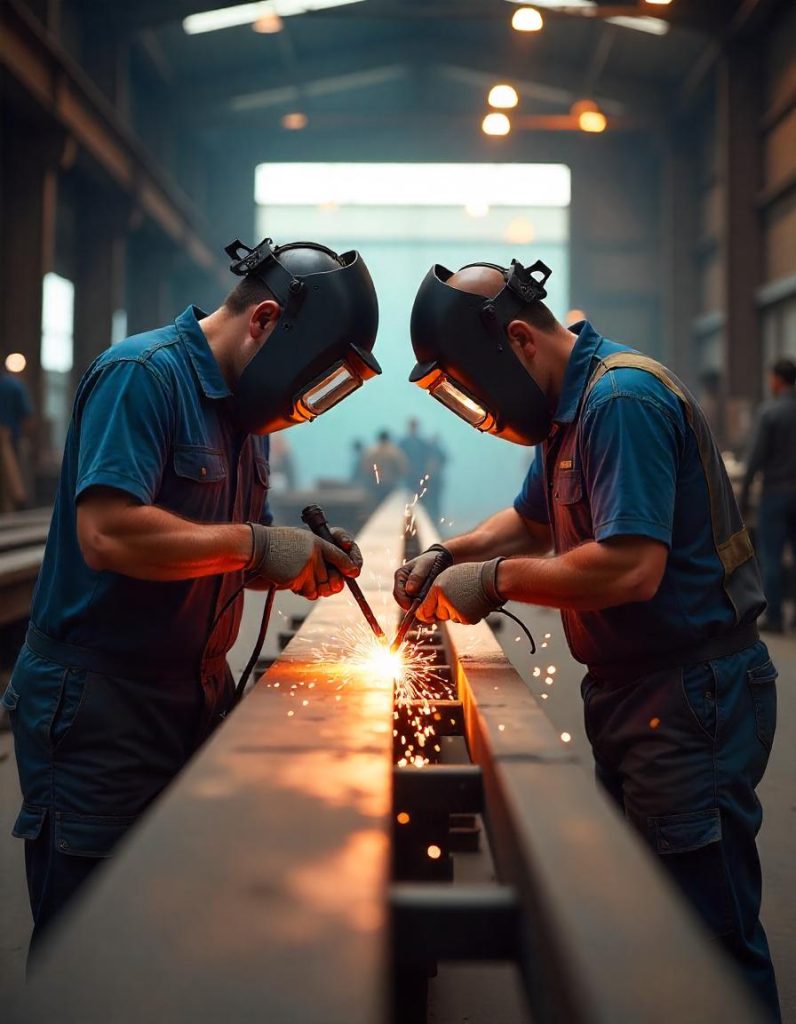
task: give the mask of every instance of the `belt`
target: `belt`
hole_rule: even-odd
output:
[[[39,656],[68,668],[75,668],[131,680],[171,679],[184,681],[226,671],[226,653],[202,660],[201,669],[197,665],[153,662],[138,665],[127,655],[114,655],[92,648],[55,640],[31,623],[27,628],[26,643],[31,651]]]
[[[622,685],[633,680],[659,671],[681,668],[731,655],[748,648],[760,639],[756,623],[752,622],[738,627],[726,633],[657,657],[588,666],[589,675],[600,685]]]

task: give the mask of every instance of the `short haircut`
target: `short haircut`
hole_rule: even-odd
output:
[[[796,362],[788,358],[780,358],[771,366],[771,372],[776,376],[785,382],[788,386],[792,387],[796,385]]]
[[[543,331],[553,331],[557,325],[557,321],[555,317],[548,307],[541,301],[537,301],[529,304],[518,314],[518,319],[523,319],[532,326]]]
[[[387,430],[383,430],[378,433],[377,440],[382,443],[390,441],[390,435]]]
[[[267,300],[274,300],[275,296],[261,279],[253,275],[249,275],[242,278],[224,300],[223,304],[231,314],[238,315],[243,313],[252,306]]]

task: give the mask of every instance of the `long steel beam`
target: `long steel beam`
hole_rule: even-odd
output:
[[[454,673],[458,703],[442,685],[437,715],[463,730],[472,764],[392,768],[393,702],[382,681],[364,679],[344,685],[339,672],[340,631],[360,623],[358,608],[343,596],[319,603],[277,662],[144,820],[52,937],[13,1022],[71,1021],[128,1024],[142,1020],[272,1020],[281,1024],[398,1024],[425,1019],[425,989],[436,959],[508,959],[519,964],[534,1020],[551,1024],[662,1024],[682,1020],[753,1024],[762,1018],[733,973],[646,850],[600,794],[503,654],[488,626],[448,626],[432,639]],[[384,504],[359,537],[367,561],[362,586],[389,633],[398,618],[381,587],[403,555],[403,501],[397,496]],[[453,837],[463,817],[481,812],[497,881],[487,887],[456,884]],[[439,538],[422,510],[416,510],[409,530],[423,547]]]

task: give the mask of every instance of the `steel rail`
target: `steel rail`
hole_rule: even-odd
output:
[[[392,731],[417,709],[395,707],[383,683],[365,680],[340,692],[333,659],[319,667],[312,654],[322,643],[334,650],[341,628],[360,622],[357,606],[343,596],[319,603],[251,693],[155,806],[49,941],[13,1021],[137,1022],[143,1019],[205,1021],[262,1019],[287,1024],[413,1024],[425,1021],[427,983],[439,960],[504,960],[518,964],[534,1021],[552,1024],[661,1024],[682,1020],[751,1024],[761,1019],[746,992],[641,843],[622,822],[560,739],[485,624],[469,628],[451,624],[419,637],[442,670],[437,697],[430,700],[440,748],[466,740],[470,763],[393,767]],[[367,561],[361,583],[389,635],[399,616],[376,581],[386,582],[403,555],[403,499],[398,495],[385,503],[358,537]],[[492,885],[463,884],[456,879],[454,850],[474,849],[480,814],[497,881]],[[409,543],[423,547],[439,539],[424,511],[412,509]]]

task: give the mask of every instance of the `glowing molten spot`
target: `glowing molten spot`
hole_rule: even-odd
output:
[[[404,673],[404,657],[401,649],[395,652],[391,651],[387,643],[378,640],[374,637],[374,642],[371,648],[362,651],[361,667],[366,671],[370,672],[377,677],[389,682],[399,682]]]

